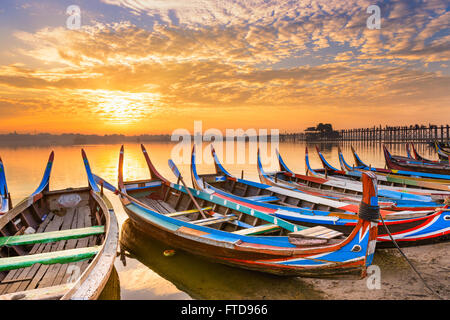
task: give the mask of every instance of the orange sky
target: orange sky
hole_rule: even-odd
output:
[[[46,0],[38,2],[17,1],[0,6],[0,40],[3,44],[0,50],[0,111],[3,117],[0,132],[72,132],[106,134],[170,133],[177,128],[192,130],[194,120],[203,120],[203,128],[274,128],[284,132],[297,132],[320,122],[330,122],[338,129],[376,125],[447,124],[450,119],[449,36],[447,27],[450,15],[445,1],[434,0],[416,5],[407,0],[381,3],[381,29],[366,28],[368,1],[262,1],[193,0],[141,1],[137,0],[67,1]],[[81,7],[81,30],[69,30],[65,24],[67,17],[65,10],[73,1]]]

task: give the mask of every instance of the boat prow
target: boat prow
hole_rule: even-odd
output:
[[[196,146],[194,145],[192,149],[191,158],[191,174],[192,184],[195,189],[202,190],[206,190],[208,183],[212,183],[220,181],[224,181],[228,178],[235,179],[223,166],[220,161],[212,145],[211,146],[211,153],[214,160],[215,170],[216,172],[212,174],[205,174],[199,175],[197,169]]]
[[[342,171],[347,172],[351,172],[355,170],[355,168],[347,163],[344,157],[341,149],[339,145],[338,147],[338,155],[341,168]]]
[[[322,176],[313,169],[310,164],[309,160],[309,156],[308,147],[305,147],[305,159],[306,175],[315,177],[322,178]]]
[[[278,149],[276,149],[276,153],[278,160],[279,165],[280,167],[280,171],[284,171],[289,173],[294,174],[288,167],[280,154]]]
[[[326,160],[322,154],[318,146],[316,146],[316,150],[318,155],[320,159],[324,169],[325,169],[325,173],[330,172],[337,172],[341,171],[334,167],[327,161]]]
[[[12,203],[10,195],[8,190],[6,176],[4,165],[2,160],[0,157],[0,216],[8,212],[12,207]]]

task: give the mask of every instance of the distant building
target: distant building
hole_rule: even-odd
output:
[[[333,130],[333,128],[331,124],[326,124],[320,123],[315,127],[308,127],[305,131],[305,138],[307,141],[322,140],[328,140],[337,139],[340,137],[340,133],[337,131]]]

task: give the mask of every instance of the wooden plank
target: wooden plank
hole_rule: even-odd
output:
[[[39,265],[35,265],[19,270],[19,274],[14,277],[18,279],[33,278],[39,268]],[[59,229],[63,222],[63,218],[57,215],[53,215],[53,219],[46,227],[43,231],[55,231]],[[11,285],[7,288],[5,292],[8,293],[25,290],[29,283],[28,281],[21,281],[23,282],[18,282]],[[32,249],[29,254],[34,254],[48,252],[51,250],[51,243],[45,244],[36,244]]]
[[[271,224],[265,224],[263,225],[251,228],[243,229],[233,232],[233,233],[241,235],[253,235],[260,234],[271,231],[279,230],[281,228],[277,225]]]
[[[93,256],[100,250],[100,246],[94,246],[96,247],[79,248],[68,250],[56,251],[24,256],[11,257],[7,258],[3,258],[0,262],[0,271],[10,270],[27,267],[31,266],[38,263],[43,264],[66,263],[83,260]]]
[[[169,217],[174,217],[188,214],[197,213],[200,211],[196,209],[192,209],[192,210],[181,211],[179,212],[169,213],[165,215]],[[212,207],[206,207],[201,209],[204,211],[208,211],[212,210]]]
[[[90,236],[88,239],[88,246],[91,247],[95,245],[96,245],[97,239],[99,237],[95,236]],[[76,264],[80,264],[81,262],[81,269],[79,270],[86,270],[91,262],[91,260],[87,260],[83,261]]]
[[[329,229],[326,229],[328,230],[319,230],[313,233],[308,234],[308,237],[318,237],[331,231],[333,230]]]
[[[159,202],[162,206],[166,208],[167,212],[170,213],[175,211],[176,210],[167,203],[161,200]]]
[[[312,228],[304,229],[302,230],[289,233],[289,237],[290,236],[296,237],[295,236],[301,237],[310,236],[310,235],[318,232],[323,232],[331,230],[327,228],[322,226],[317,226]]]
[[[192,223],[194,223],[197,225],[201,226],[205,226],[213,224],[226,222],[229,221],[235,220],[238,218],[235,216],[229,216],[225,217],[219,218],[214,218],[204,219],[204,220],[200,222],[196,221]]]
[[[79,208],[79,221],[78,225],[81,225],[85,227],[88,227],[92,225],[91,213],[90,208],[86,206],[86,207]],[[89,238],[82,238],[77,241],[76,248],[80,248],[87,247],[89,244]],[[75,267],[75,268],[71,270],[74,271],[78,268],[80,275],[84,271],[83,266],[83,262],[78,262],[68,265],[66,270],[71,266]],[[69,281],[70,280],[76,280],[74,279],[69,279],[73,276],[72,275],[66,271],[66,273],[63,278],[63,282],[65,283]]]
[[[55,300],[61,298],[66,292],[72,288],[73,284],[64,284],[58,286],[43,288],[45,289],[37,289],[17,292],[9,294],[1,295],[0,300]]]
[[[25,245],[38,243],[57,242],[55,241],[67,240],[77,238],[87,237],[87,236],[100,234],[105,233],[104,226],[95,226],[93,227],[84,228],[78,229],[70,229],[58,231],[50,232],[39,233],[24,235],[17,236],[5,237],[0,238],[0,246]]]
[[[66,266],[71,264],[55,264],[50,266],[41,266],[41,269],[47,268],[45,274],[39,282],[37,282],[37,288],[42,288],[47,287],[53,285],[54,281],[62,268]],[[79,208],[74,212],[74,216],[72,220],[69,225],[64,226],[63,228],[70,229],[74,229],[79,224],[78,219],[75,217],[79,215],[84,222],[85,216],[84,218],[85,212]],[[62,250],[63,248],[68,249],[67,246],[68,241],[61,241],[60,244],[56,250]],[[80,226],[85,226],[90,229],[90,224],[88,225],[79,223]],[[72,222],[76,219],[76,225]],[[92,212],[89,206],[84,207],[88,207],[90,212]],[[29,288],[32,288],[31,283]],[[80,228],[83,229],[85,228]],[[74,248],[69,248],[72,249]],[[61,283],[56,283],[59,284]]]
[[[28,281],[33,279],[31,278],[27,278],[25,279],[18,279],[4,280],[3,279],[2,284],[8,283],[12,283],[20,281]]]
[[[168,210],[163,204],[164,202],[160,200],[153,200],[155,201],[155,205],[158,209],[159,212],[164,214],[174,211],[172,210]]]
[[[47,276],[47,280],[50,275],[47,274],[50,268],[51,270],[53,266],[45,265],[38,265],[38,269],[35,274],[32,281],[30,281],[26,289],[29,290],[35,289],[39,284],[41,284],[43,279]],[[73,220],[76,213],[76,208],[71,208],[67,212],[63,217],[63,223],[60,229],[65,230],[70,229]],[[55,251],[63,250],[66,241],[62,241],[57,243],[52,243],[51,247],[50,252]],[[25,290],[25,288],[22,289]]]
[[[33,265],[31,272],[32,272],[32,281],[25,281],[20,284],[20,287],[15,289],[15,291],[22,290],[28,290],[35,289],[36,285],[41,281],[41,279],[46,273],[49,267],[50,266],[37,264],[38,265]],[[61,229],[63,230],[70,229],[71,223],[73,221],[75,213],[75,209],[71,208],[73,209],[69,209],[63,217],[61,217],[63,221],[60,227],[56,228],[57,230]],[[47,244],[44,250],[45,252],[49,251],[49,252],[63,249],[65,241],[62,241],[57,243]],[[45,230],[49,232],[55,232],[48,229]]]
[[[329,232],[321,235],[317,238],[326,239],[331,239],[342,236],[344,234],[338,231],[332,230]]]
[[[38,228],[37,232],[43,232],[52,220],[54,216],[52,213],[47,215],[47,216]],[[22,271],[20,270],[13,270],[9,272],[3,280],[4,281],[6,281],[14,279],[16,275],[17,275]],[[8,285],[9,284],[1,284],[0,282],[0,294],[1,294],[7,289]],[[30,253],[33,253],[33,249],[35,252],[36,250],[40,245],[38,245],[40,244],[36,245],[31,249]]]
[[[63,264],[58,271],[55,276],[52,283],[53,286],[59,285],[63,283],[63,280],[66,274],[67,269],[70,264]],[[74,218],[71,225],[71,228],[77,228],[78,224],[79,217],[84,219],[84,218],[79,216],[82,214],[78,209],[74,215]],[[71,239],[66,242],[65,249],[71,249],[75,248],[78,241],[78,239]]]

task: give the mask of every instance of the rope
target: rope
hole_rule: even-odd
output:
[[[367,221],[374,221],[372,222],[378,221],[379,215],[379,207],[377,206],[373,206],[366,204],[367,203],[361,201],[360,204],[358,214],[359,218],[360,218]]]
[[[380,215],[381,220],[391,240],[395,246],[404,258],[419,277],[425,286],[430,292],[441,300],[445,300],[439,294],[429,287],[425,280],[422,276],[403,252],[400,248],[397,243],[392,236],[387,226],[386,225],[382,215]]]

